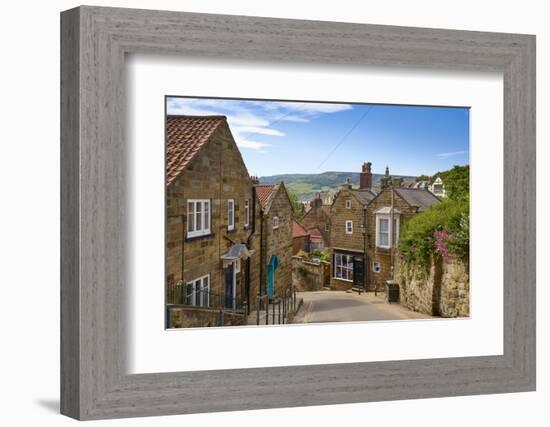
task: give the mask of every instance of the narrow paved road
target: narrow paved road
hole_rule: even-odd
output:
[[[303,298],[303,304],[295,317],[293,323],[309,323],[332,322],[355,321],[394,320],[417,319],[426,319],[431,318],[431,316],[411,311],[396,303],[389,304],[385,302],[382,293],[375,297],[373,293],[363,293],[360,295],[355,292],[350,293],[342,291],[320,291],[316,292],[304,292],[298,293],[298,298]]]

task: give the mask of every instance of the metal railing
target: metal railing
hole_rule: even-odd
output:
[[[179,282],[167,286],[166,293],[166,305],[178,305],[191,307],[221,309],[244,312],[248,312],[246,303],[243,298],[226,294],[221,294],[213,292],[209,289],[190,289],[184,282]]]
[[[267,295],[258,295],[256,298],[256,325],[265,324],[265,325],[274,324],[283,324],[287,323],[295,313],[297,304],[296,291],[292,287],[288,287],[285,291],[283,296],[278,296],[270,297]]]

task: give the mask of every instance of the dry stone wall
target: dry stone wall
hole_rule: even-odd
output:
[[[324,270],[329,267],[329,263],[322,261],[319,263],[310,262],[300,257],[294,256],[292,259],[292,284],[294,289],[299,292],[310,291],[318,291],[323,289],[324,281]]]
[[[428,272],[424,267],[406,264],[399,260],[396,264],[396,278],[400,287],[400,301],[402,305],[414,311],[442,317],[468,317],[470,312],[469,272],[467,266],[460,261],[446,262],[439,258],[431,261]]]

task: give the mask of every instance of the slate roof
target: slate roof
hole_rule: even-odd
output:
[[[299,223],[293,219],[292,224],[292,237],[294,238],[303,237],[307,237],[309,234],[307,230]]]
[[[350,190],[360,202],[361,203],[366,206],[368,204],[373,200],[376,195],[370,190],[361,190],[355,189],[357,190]]]
[[[408,203],[412,206],[417,207],[419,211],[422,211],[434,204],[440,202],[440,199],[428,190],[404,188],[395,188],[395,191]]]
[[[205,144],[219,127],[226,122],[226,116],[192,116],[180,115],[178,116],[168,116],[166,124],[166,185],[169,186],[180,173],[186,168],[189,163]]]

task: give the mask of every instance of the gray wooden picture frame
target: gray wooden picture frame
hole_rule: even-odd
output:
[[[526,391],[535,390],[535,36],[527,35],[477,32],[158,11],[106,8],[84,6],[61,13],[61,413],[80,420],[222,411]],[[124,298],[127,274],[125,208],[125,161],[124,62],[126,53],[171,54],[229,59],[254,59],[316,64],[407,66],[454,70],[490,70],[504,73],[504,318],[503,355],[435,359],[127,375],[125,368],[126,331]]]

